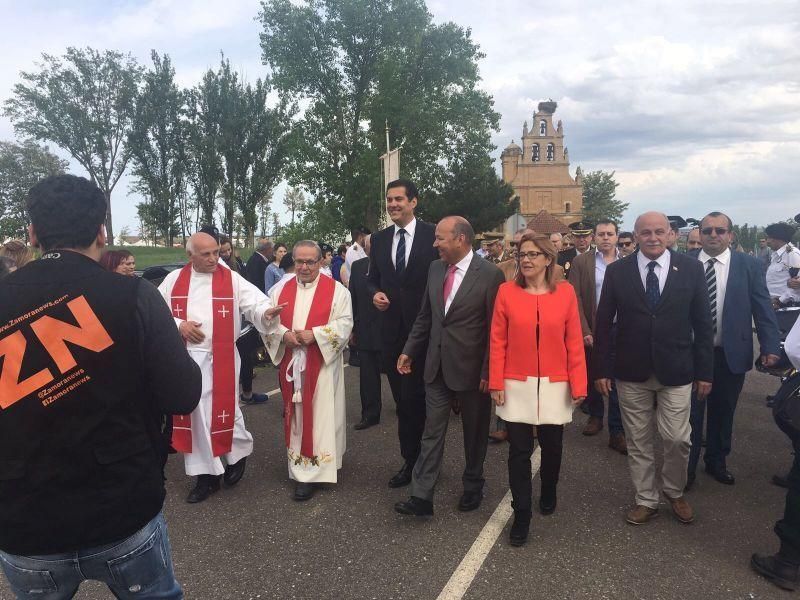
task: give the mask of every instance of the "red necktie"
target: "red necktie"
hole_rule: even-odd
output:
[[[457,269],[457,265],[449,265],[444,283],[443,292],[443,298],[446,311],[446,306],[447,300],[452,290],[454,284],[455,274]]]

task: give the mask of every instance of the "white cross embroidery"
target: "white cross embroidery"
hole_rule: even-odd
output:
[[[182,310],[180,306],[181,305],[175,305],[173,309],[179,318],[180,317]]]
[[[223,424],[225,424],[226,418],[230,416],[230,414],[226,413],[227,412],[223,410],[223,412],[219,415],[218,415],[220,419],[221,419]]]
[[[218,312],[223,315],[221,316],[224,318],[226,318],[227,314],[231,311],[227,311],[226,307],[223,305],[221,309]]]

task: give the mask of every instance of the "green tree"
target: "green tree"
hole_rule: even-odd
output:
[[[480,159],[491,152],[490,132],[498,128],[499,116],[492,108],[492,99],[479,89],[478,62],[482,56],[468,31],[452,23],[434,24],[423,0],[309,0],[300,6],[290,0],[264,0],[260,12],[262,61],[271,68],[274,86],[281,93],[302,101],[306,108],[298,127],[298,141],[291,172],[292,182],[301,183],[318,200],[308,206],[306,218],[314,211],[338,215],[343,229],[363,222],[375,228],[382,213],[383,190],[378,156],[385,151],[385,122],[390,123],[393,146],[401,146],[401,174],[415,180],[426,193],[444,193],[449,176],[460,163],[483,168]]]
[[[153,219],[152,226],[164,240],[167,246],[172,246],[179,222],[185,240],[187,220],[186,207],[180,201],[186,192],[186,169],[187,159],[185,151],[186,130],[185,125],[185,97],[174,81],[175,72],[168,55],[161,57],[156,51],[152,51],[153,68],[144,74],[144,84],[136,103],[135,117],[127,139],[126,148],[132,159],[133,188],[146,196],[151,204],[147,212],[148,218]]]
[[[304,192],[298,187],[288,187],[284,197],[284,205],[291,215],[290,225],[294,226],[296,214],[300,213],[306,208],[306,202]]]
[[[269,106],[268,99],[271,87],[268,79],[257,79],[254,85],[242,82],[238,74],[233,71],[228,60],[223,57],[219,70],[208,76],[209,84],[216,86],[219,102],[219,129],[218,148],[223,160],[225,178],[221,189],[223,197],[222,228],[227,234],[232,232],[236,210],[240,210],[247,245],[252,247],[254,243],[254,233],[258,223],[257,208],[282,178],[291,149],[292,118],[296,111],[296,106],[290,105],[285,94],[274,107]]]
[[[614,172],[594,171],[586,173],[583,177],[583,211],[584,219],[590,223],[595,223],[603,219],[608,219],[618,223],[622,222],[623,216],[629,205],[615,198],[616,188],[620,185],[614,181]]]
[[[492,229],[501,224],[518,210],[520,202],[517,198],[510,200],[514,194],[513,188],[498,177],[490,160],[486,158],[479,160],[479,164],[471,164],[464,162],[456,163],[449,174],[441,192],[435,192],[425,197],[421,203],[420,215],[429,222],[436,222],[445,216],[458,215],[468,219],[477,233]]]
[[[25,207],[25,203],[28,191],[40,180],[47,176],[65,173],[68,163],[51,153],[46,146],[41,146],[29,139],[19,144],[0,141],[0,239],[8,238],[27,239],[27,226],[29,221]]]
[[[15,130],[19,134],[42,141],[50,141],[66,151],[87,171],[90,177],[105,194],[107,202],[106,228],[108,237],[113,240],[113,228],[111,208],[111,194],[126,168],[128,159],[124,150],[124,141],[131,127],[142,69],[131,55],[112,51],[101,52],[91,48],[81,49],[70,47],[62,58],[43,54],[39,72],[20,72],[22,82],[15,85],[12,98],[6,100],[4,114],[12,120]]]

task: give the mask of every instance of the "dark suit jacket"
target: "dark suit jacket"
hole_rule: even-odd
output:
[[[713,377],[713,337],[708,294],[702,265],[692,257],[670,251],[670,265],[665,285],[655,310],[651,311],[648,306],[637,262],[639,251],[608,265],[596,315],[595,344],[593,354],[594,368],[598,378],[616,378],[624,381],[643,382],[653,375],[665,386],[681,386],[697,380],[712,382]],[[610,334],[615,315],[617,316],[614,364],[606,358],[610,355],[611,343]]]
[[[423,304],[402,352],[413,358],[412,368],[418,368],[426,346],[424,378],[427,383],[432,383],[441,370],[447,388],[456,391],[478,390],[481,379],[488,380],[489,333],[497,290],[504,281],[503,273],[494,265],[474,254],[466,273],[446,315],[443,294],[444,282],[448,265],[443,260],[437,260],[431,265]]]
[[[765,281],[761,265],[757,259],[741,252],[731,251],[731,255],[722,314],[722,346],[728,367],[732,373],[742,374],[753,368],[753,350],[752,323],[755,323],[762,354],[780,355],[780,336],[777,322]],[[699,255],[699,249],[687,253],[696,259]]]
[[[435,227],[417,219],[415,234],[407,263],[402,273],[397,276],[391,255],[395,227],[392,225],[372,235],[368,284],[369,291],[372,296],[379,291],[385,292],[390,301],[390,307],[382,313],[382,334],[384,347],[387,351],[405,342],[421,306],[431,262],[438,259],[438,252],[433,248]]]
[[[381,315],[372,302],[372,296],[369,292],[368,283],[369,259],[366,257],[352,262],[349,284],[351,295],[353,312],[355,344],[358,350],[373,351],[379,351],[382,345],[381,332]]]
[[[572,261],[569,273],[569,282],[574,287],[578,302],[583,337],[593,334],[596,308],[596,261],[595,252],[591,251],[576,257]]]
[[[254,252],[247,262],[243,274],[247,280],[263,292],[265,292],[265,273],[268,263],[266,259],[258,253]]]

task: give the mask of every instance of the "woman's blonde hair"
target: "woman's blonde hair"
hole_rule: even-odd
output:
[[[515,277],[515,281],[519,286],[524,288],[526,284],[519,264],[520,260],[519,256],[522,246],[525,242],[530,242],[536,245],[545,255],[550,261],[545,270],[545,281],[550,292],[555,291],[556,284],[554,272],[557,259],[557,252],[555,246],[546,235],[531,232],[531,233],[524,234],[517,245],[518,256],[517,257],[517,273]]]
[[[11,240],[4,243],[0,249],[0,256],[4,256],[10,258],[14,263],[18,269],[35,259],[35,253],[32,247],[26,245],[24,241],[18,240]]]

